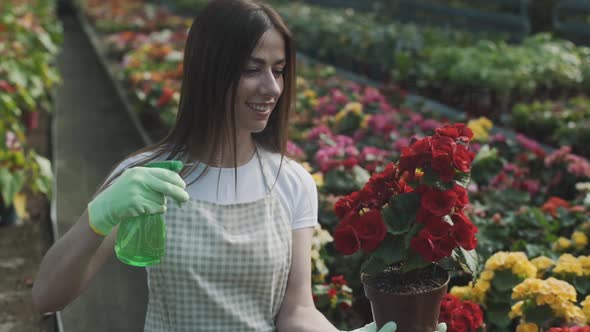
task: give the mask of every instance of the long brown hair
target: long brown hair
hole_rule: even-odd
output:
[[[180,98],[180,103],[175,124],[167,136],[158,142],[130,154],[128,158],[147,152],[152,152],[150,156],[133,163],[128,167],[141,166],[169,152],[167,160],[185,158],[190,155],[201,155],[209,150],[208,160],[213,160],[216,151],[221,151],[231,138],[233,145],[235,182],[237,183],[237,142],[235,122],[235,104],[236,92],[243,68],[262,35],[267,31],[273,29],[280,33],[284,39],[285,47],[284,89],[270,117],[266,127],[262,132],[251,134],[258,145],[267,150],[281,154],[281,167],[285,156],[288,136],[287,126],[291,110],[294,105],[295,73],[295,46],[292,34],[279,14],[269,6],[261,2],[253,0],[213,0],[206,5],[195,18],[190,29],[184,50],[183,77]],[[198,165],[186,167],[179,173],[183,177],[191,173]],[[229,112],[226,106],[226,95],[231,92]],[[207,170],[208,165],[195,180],[199,179]],[[121,174],[121,169],[108,183]]]

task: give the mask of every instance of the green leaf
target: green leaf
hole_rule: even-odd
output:
[[[587,276],[579,277],[578,276],[574,278],[573,283],[574,286],[578,292],[579,295],[586,295],[590,294],[590,280]]]
[[[445,190],[451,189],[454,185],[450,182],[446,182],[440,181],[439,176],[432,170],[428,169],[424,169],[424,174],[422,178],[423,185],[424,184],[428,186],[435,187],[440,190],[444,191]]]
[[[406,249],[410,247],[411,239],[425,226],[423,225],[418,223],[414,223],[410,229],[404,236],[404,241],[405,247]]]
[[[0,184],[2,197],[4,202],[5,206],[10,206],[14,197],[22,188],[24,184],[25,180],[24,171],[19,171],[11,173],[7,168],[0,168]]]
[[[534,305],[526,307],[523,311],[523,314],[527,322],[536,323],[539,327],[544,325],[551,320],[554,315],[552,309],[547,305],[538,306]]]
[[[415,218],[418,209],[420,204],[420,200],[417,193],[404,193],[406,194],[395,195],[390,199],[388,208],[391,210],[384,218],[386,224],[393,234],[402,234],[406,232],[410,229],[411,223]]]
[[[512,308],[510,306],[488,305],[485,313],[486,317],[486,321],[491,323],[494,325],[505,328],[509,326],[511,323],[510,317],[509,319],[508,314]]]
[[[50,35],[44,31],[40,31],[42,32],[37,33],[38,39],[45,48],[52,54],[56,54],[58,50],[58,49],[51,39]]]
[[[474,275],[479,271],[479,265],[480,263],[478,253],[474,250],[467,250],[459,246],[457,251],[456,249],[458,261],[464,271]]]
[[[360,189],[364,186],[364,184],[368,182],[371,176],[369,172],[360,166],[357,165],[353,167],[352,171],[354,175],[354,181],[356,185],[356,187]]]
[[[515,275],[509,270],[498,270],[500,271],[495,271],[493,280],[491,285],[500,291],[507,291],[513,288],[522,281],[521,278]]]
[[[370,275],[374,275],[383,272],[387,264],[383,259],[374,255],[371,255],[367,260],[362,263],[361,267],[361,271],[369,274]]]
[[[469,184],[471,179],[470,172],[466,173],[460,172],[456,172],[455,176],[454,178],[456,183],[466,189]]]
[[[405,249],[403,238],[400,237],[388,236],[380,245],[370,256],[374,256],[389,265],[396,263],[400,261],[405,257],[406,253],[406,247]]]
[[[403,272],[408,272],[414,270],[420,269],[432,264],[432,262],[427,261],[421,256],[417,253],[413,251],[409,251],[408,258],[408,259],[406,263],[403,267]]]
[[[352,173],[338,170],[331,170],[325,174],[324,182],[324,186],[327,191],[336,194],[341,194],[346,195],[361,188],[355,183]]]

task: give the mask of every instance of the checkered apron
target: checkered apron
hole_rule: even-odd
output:
[[[144,332],[224,331],[275,331],[275,320],[283,300],[291,263],[291,224],[287,212],[272,189],[264,150],[258,148],[256,153],[267,190],[266,197],[250,202],[231,204],[220,204],[204,201],[190,200],[180,209],[169,200],[165,216],[167,231],[166,253],[161,263],[147,268],[150,290]]]

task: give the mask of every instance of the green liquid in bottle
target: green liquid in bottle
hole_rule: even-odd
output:
[[[129,265],[140,267],[148,266],[160,263],[160,259],[164,256],[166,243],[166,232],[163,214],[157,214],[153,215],[144,215],[128,219],[120,223],[115,246],[115,252],[119,260]]]

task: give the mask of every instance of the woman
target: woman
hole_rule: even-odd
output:
[[[167,137],[156,144],[136,152],[119,164],[95,195],[75,225],[53,245],[44,258],[33,288],[33,301],[41,312],[59,311],[79,295],[113,252],[119,222],[133,216],[166,212],[167,236],[166,255],[160,264],[148,267],[149,300],[144,331],[337,331],[314,306],[311,289],[310,251],[313,228],[317,223],[317,190],[310,174],[294,161],[284,158],[289,114],[293,103],[295,80],[295,50],[291,34],[279,15],[267,5],[256,1],[238,0],[217,0],[209,3],[195,19],[188,35],[184,58],[184,75],[176,124]],[[177,159],[196,164],[177,173],[168,170],[142,167],[148,161]],[[167,203],[165,196],[170,196],[183,207]],[[374,323],[358,331],[375,331]],[[390,324],[384,331],[393,331]]]

